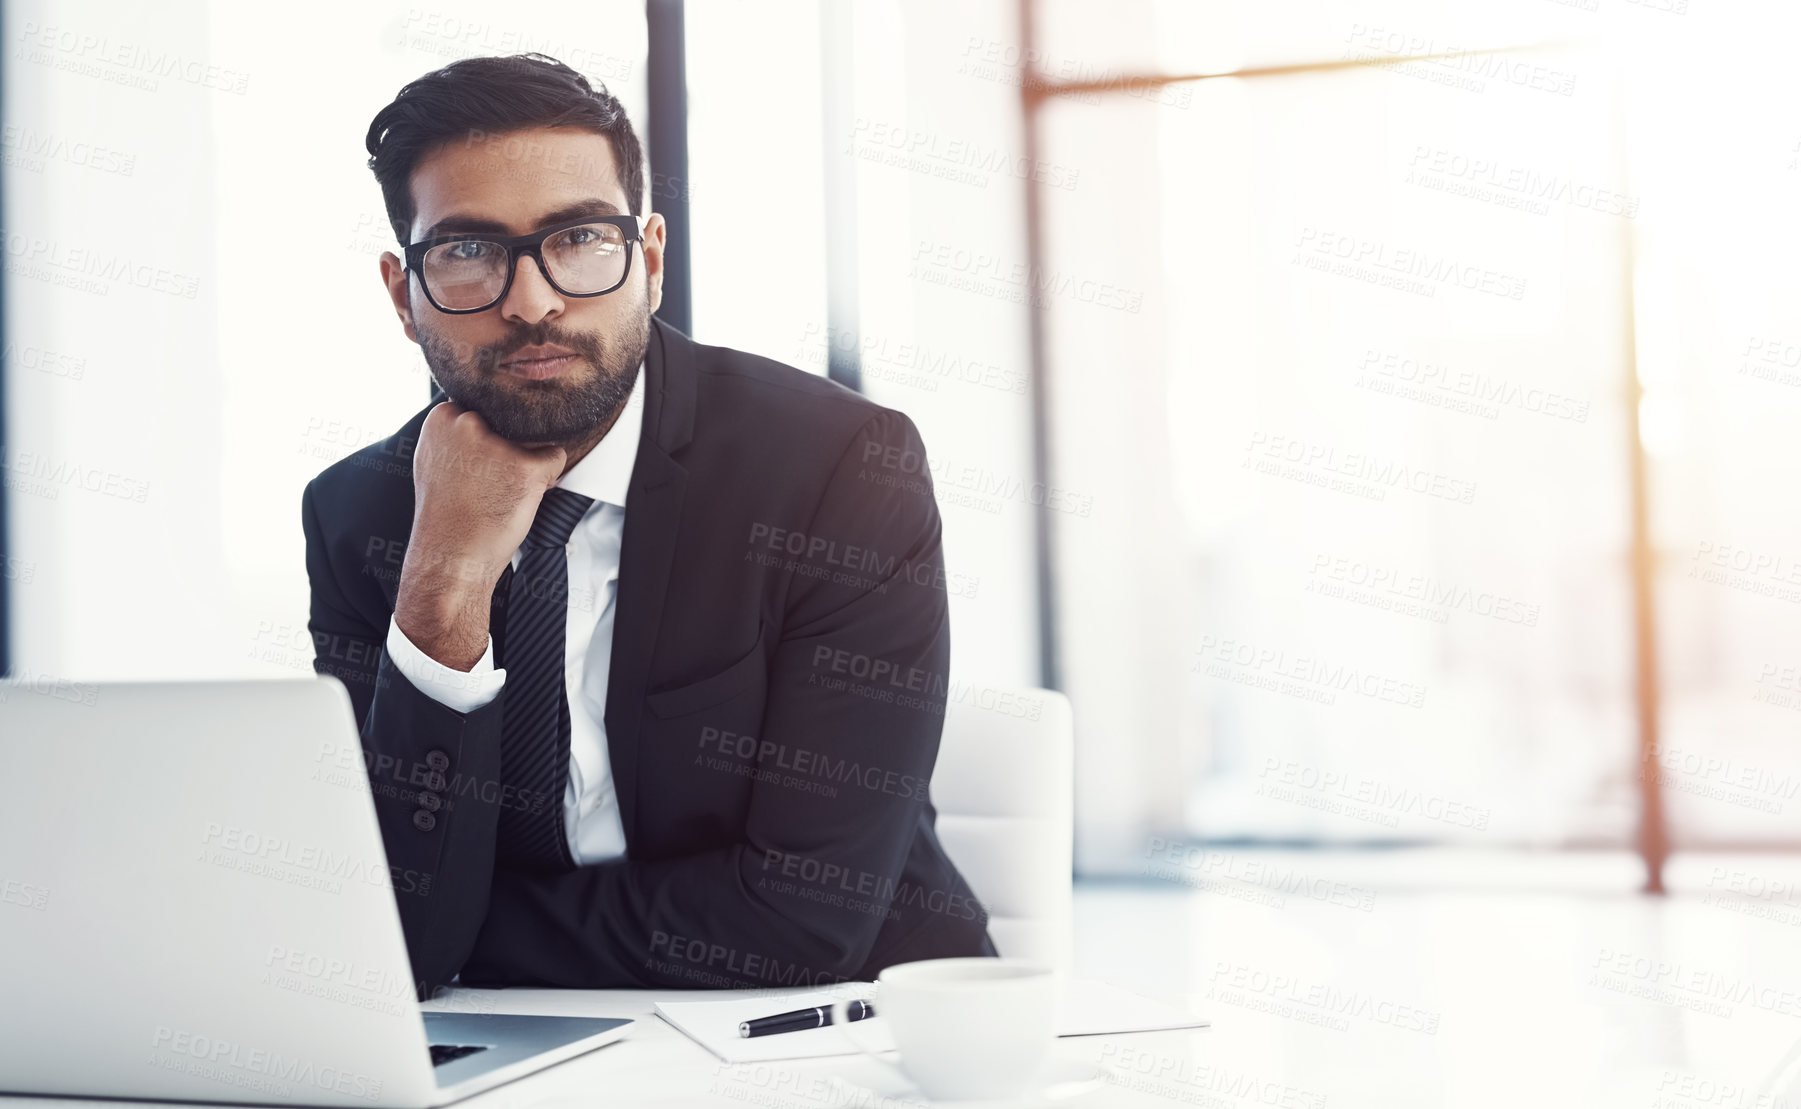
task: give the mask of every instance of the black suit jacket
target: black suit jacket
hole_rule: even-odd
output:
[[[927,786],[939,745],[950,653],[940,522],[919,436],[910,419],[820,378],[760,357],[701,344],[654,320],[645,359],[645,417],[627,500],[604,725],[627,847],[625,858],[554,874],[496,867],[496,823],[500,805],[562,805],[563,798],[528,797],[503,780],[498,747],[505,695],[462,715],[411,686],[383,649],[415,508],[411,457],[428,405],[394,435],[332,465],[307,485],[302,504],[316,671],[344,681],[355,709],[413,970],[423,992],[447,983],[584,987],[778,986],[866,978],[896,961],[993,952],[984,911],[938,843]],[[497,666],[507,665],[499,589],[491,619]]]

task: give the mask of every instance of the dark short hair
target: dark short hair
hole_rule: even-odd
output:
[[[607,137],[632,216],[642,216],[645,192],[643,151],[624,108],[598,81],[594,86],[579,72],[543,53],[463,58],[405,84],[392,102],[376,114],[367,133],[368,164],[380,184],[389,220],[399,243],[406,245],[416,211],[410,189],[411,173],[422,158],[451,141],[467,141],[533,127],[574,127]]]

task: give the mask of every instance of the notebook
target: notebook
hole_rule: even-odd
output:
[[[873,998],[879,1010],[879,992],[873,983],[845,983],[840,986],[783,994],[758,991],[751,996],[730,996],[716,1000],[657,1002],[654,1012],[727,1064],[857,1054],[859,1049],[835,1026],[750,1038],[739,1036],[740,1022],[815,1005],[828,1005],[839,998]],[[1067,979],[1060,997],[1056,1024],[1059,1037],[1114,1034],[1208,1027],[1211,1021],[1168,1004],[1144,997],[1108,983],[1085,979]],[[877,1051],[893,1048],[886,1024],[879,1016],[855,1023],[856,1040]]]

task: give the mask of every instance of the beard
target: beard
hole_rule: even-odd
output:
[[[629,395],[648,343],[649,312],[634,313],[622,331],[612,335],[563,329],[548,322],[517,326],[502,341],[473,348],[419,327],[420,346],[433,377],[454,402],[477,413],[498,436],[520,445],[568,444],[581,441],[611,420]],[[535,345],[556,345],[574,352],[586,365],[557,378],[535,381],[503,373],[498,366],[518,350]]]

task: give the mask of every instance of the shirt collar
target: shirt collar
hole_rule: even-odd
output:
[[[641,435],[643,416],[644,367],[642,361],[636,373],[631,391],[615,423],[589,453],[563,475],[557,486],[601,502],[624,507]]]

